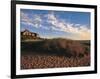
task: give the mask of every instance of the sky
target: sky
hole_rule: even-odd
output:
[[[90,13],[88,12],[83,12],[67,11],[60,11],[46,10],[42,10],[26,9],[21,9],[20,12],[20,23],[21,31],[25,30],[26,29],[32,32],[38,33],[41,36],[39,37],[46,38],[66,38],[76,40],[90,40],[90,33],[91,35],[90,30],[91,29],[90,25],[91,27],[90,22]]]

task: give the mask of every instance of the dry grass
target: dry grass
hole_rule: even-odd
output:
[[[45,40],[41,42],[40,41],[38,42],[30,42],[22,43],[21,50],[21,69],[31,69],[46,68],[52,68],[67,67],[75,67],[86,66],[90,66],[90,47],[89,47],[90,45],[81,44],[80,42],[72,41],[73,40],[58,39],[55,39],[51,40]]]
[[[36,68],[34,69],[41,68],[54,68],[58,67],[56,68],[61,67],[76,67],[85,66],[89,66],[90,64],[90,57],[91,56],[87,55],[81,58],[77,57],[79,58],[72,58],[74,57],[69,58],[64,56],[50,56],[40,55],[42,56],[36,55],[25,55],[21,57],[21,69],[32,69]]]

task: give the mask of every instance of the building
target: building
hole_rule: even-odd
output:
[[[35,39],[39,39],[39,37],[40,39],[39,34],[31,32],[29,30],[25,30],[21,32],[21,39],[23,40],[27,40],[32,39],[30,40]]]

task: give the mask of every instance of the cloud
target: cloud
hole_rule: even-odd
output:
[[[52,29],[58,31],[62,31],[68,33],[70,33],[71,37],[70,35],[69,38],[73,39],[77,40],[75,39],[82,40],[89,40],[90,38],[90,29],[88,29],[86,25],[77,24],[69,23],[57,18],[54,14],[55,13],[52,13],[47,15],[48,21],[47,19],[48,23],[51,23],[52,25]],[[67,37],[67,36],[66,35],[66,37]]]
[[[27,25],[32,26],[37,28],[41,27],[41,22],[42,20],[40,16],[38,15],[34,15],[31,17],[29,17],[29,15],[25,13],[24,14],[21,10],[21,23]]]

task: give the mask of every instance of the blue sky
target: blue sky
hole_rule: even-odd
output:
[[[67,38],[77,40],[90,40],[90,13],[88,12],[79,12],[63,11],[56,11],[46,10],[42,10],[26,9],[21,9],[20,14],[21,17],[20,22],[21,31],[25,30],[26,29],[30,30],[30,31],[38,33],[41,36],[39,37],[48,38],[59,38],[59,37],[63,38]]]

